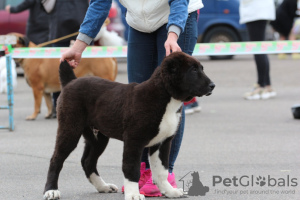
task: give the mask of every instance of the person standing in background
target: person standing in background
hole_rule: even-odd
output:
[[[265,1],[257,0],[240,0],[240,6],[239,10],[240,14],[240,24],[246,24],[249,35],[251,41],[265,41],[265,33],[267,22],[275,19],[275,4],[273,0],[263,0]],[[248,100],[268,99],[276,96],[276,92],[272,89],[271,85],[270,74],[270,66],[269,62],[268,55],[264,54],[258,54],[254,55],[256,66],[258,78],[257,83],[252,92],[245,93],[244,98]]]
[[[78,32],[81,24],[82,23],[89,5],[89,0],[56,0],[55,6],[53,10],[49,15],[49,38],[48,36],[49,41],[77,32]],[[53,44],[52,47],[70,47],[70,41],[76,39],[76,36],[73,36]],[[57,99],[60,93],[61,92],[56,92],[52,94],[53,104],[52,118],[56,118],[56,111]]]
[[[26,27],[26,36],[27,36],[29,40],[38,45],[39,44],[48,41],[49,29],[48,16],[46,12],[44,12],[41,4],[40,1],[34,0],[24,0],[23,2],[16,6],[12,7],[9,5],[6,6],[5,10],[10,13],[18,13],[26,10],[29,9],[29,16]]]
[[[276,20],[275,20],[270,23],[274,30],[279,33],[280,37],[279,36],[279,40],[288,40],[286,39],[292,40],[296,40],[292,31],[294,22],[296,17],[300,15],[298,14],[297,16],[297,10],[300,9],[300,8],[297,8],[299,4],[299,0],[284,0],[279,6],[276,11]],[[281,59],[286,59],[287,57],[288,56],[284,53],[280,53],[282,54],[278,54],[278,58]],[[296,54],[291,54],[294,55],[298,55]]]

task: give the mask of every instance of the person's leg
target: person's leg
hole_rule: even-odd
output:
[[[258,55],[254,55],[257,69],[258,79],[258,84],[262,87],[266,87],[264,86],[270,85],[269,66],[269,60],[267,55],[265,54],[260,54]],[[253,41],[264,41],[265,39],[265,32],[267,21],[263,20],[259,20],[261,21],[256,21],[248,23],[247,22],[247,27],[249,34],[250,40]]]
[[[128,75],[128,82],[131,83],[133,82],[140,83],[149,79],[157,66],[157,56],[156,51],[155,34],[142,33],[130,27],[129,26],[128,47],[127,65]]]
[[[182,48],[182,51],[190,55],[193,53],[195,45],[197,42],[198,34],[197,23],[199,12],[195,11],[195,12],[189,14],[190,16],[186,24],[185,33],[184,31],[185,36],[184,37],[180,37],[178,43],[181,46],[183,42],[184,44],[184,48]],[[201,108],[198,103],[196,97],[194,97],[191,101],[190,103],[185,103],[185,114],[190,114],[196,112],[200,112],[201,110]]]
[[[263,54],[259,55],[254,55],[255,60],[257,69],[258,80],[257,82],[258,86],[251,92],[250,93],[246,93],[244,97],[249,100],[256,99],[267,99],[276,96],[276,92],[271,88],[270,71],[270,66],[268,56],[269,55]],[[251,22],[246,24],[250,38],[251,41],[264,41],[265,39],[265,32],[267,21],[265,20],[261,20],[259,21]]]
[[[289,36],[289,40],[296,40],[300,33],[300,18],[297,18],[294,22],[291,32]],[[292,58],[295,59],[300,59],[300,53],[292,53]]]
[[[183,33],[182,32],[178,40],[178,43],[182,50],[184,52],[190,55],[192,55],[193,52],[197,41],[197,35],[198,37],[197,30],[197,19],[198,15],[196,11],[191,13],[190,13],[186,23],[185,29]],[[179,152],[183,135],[184,129],[185,119],[185,115],[184,106],[183,106],[181,122],[177,132],[181,134],[176,134],[176,135],[172,143],[169,161],[169,172],[172,173],[174,165],[175,162]]]
[[[194,12],[189,14],[189,16],[187,20],[184,32],[182,32],[178,40],[178,43],[182,50],[184,52],[190,55],[192,55],[195,45],[197,41],[197,17],[198,15],[196,11]],[[185,116],[184,108],[183,107],[182,114],[182,118],[179,127],[173,140],[172,143],[169,160],[169,172],[172,173],[175,162],[179,152],[184,132]],[[157,42],[158,50],[158,63],[160,64],[165,56],[166,51],[165,53],[164,42],[166,41],[167,37],[167,33],[166,26],[162,26],[158,31],[158,38]]]
[[[60,94],[60,92],[54,92],[53,94],[52,92],[52,97],[53,103],[52,101],[53,105],[52,116],[50,117],[55,118],[56,118],[56,114],[57,116],[56,112],[57,100]]]
[[[154,34],[143,33],[136,30],[130,27],[129,26],[128,47],[127,67],[128,73],[128,82],[131,83],[133,82],[140,83],[149,79],[152,74],[157,66],[157,60],[156,45],[155,41],[156,35]],[[145,148],[142,157],[142,162],[146,162],[146,169],[149,169],[150,167],[148,159],[148,148]]]
[[[197,22],[196,24],[197,17],[197,13],[189,16],[185,30],[180,36],[178,43],[182,50],[186,53],[191,55],[194,49],[195,43],[196,45],[197,36],[193,37],[193,35],[197,35]],[[169,158],[169,173],[168,180],[171,185],[175,188],[177,187],[174,174],[172,173],[175,162],[179,152],[182,140],[184,129],[185,117],[184,106],[182,110],[182,115],[180,124],[175,136],[172,142]],[[160,65],[162,61],[166,54],[166,50],[165,49],[164,44],[167,38],[167,34],[166,24],[158,29],[155,33],[158,35],[156,35],[157,41],[156,40],[157,50],[158,65]],[[146,196],[160,196],[162,195],[159,190],[157,186],[153,184],[151,177],[144,186],[139,191]],[[195,19],[195,23],[191,23],[194,21]]]

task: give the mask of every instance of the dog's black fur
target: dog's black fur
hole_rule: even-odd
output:
[[[138,182],[140,175],[139,168],[143,149],[159,132],[159,127],[168,104],[172,98],[182,101],[189,101],[195,96],[211,95],[214,85],[208,77],[204,74],[202,65],[194,58],[184,53],[175,52],[164,59],[161,66],[156,69],[150,79],[140,84],[135,83],[127,84],[123,84],[106,80],[96,77],[86,77],[76,79],[72,69],[66,61],[60,64],[60,79],[63,88],[59,98],[57,111],[59,124],[57,134],[55,150],[50,163],[45,191],[52,190],[57,190],[58,177],[64,161],[76,147],[82,134],[86,141],[85,148],[81,162],[87,178],[93,173],[98,174],[96,167],[98,158],[104,150],[110,138],[114,138],[124,141],[123,164],[122,168],[125,178],[133,182]],[[158,149],[160,158],[165,168],[168,169],[168,158],[170,146],[173,136],[171,136],[150,147],[150,155]],[[93,128],[99,130],[97,137],[93,132]],[[179,110],[174,110],[175,114]]]

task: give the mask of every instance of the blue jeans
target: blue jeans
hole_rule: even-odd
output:
[[[167,38],[167,34],[166,24],[154,32],[150,33],[144,33],[136,30],[129,26],[128,47],[127,67],[128,73],[128,79],[129,83],[134,82],[140,83],[149,79],[156,67],[160,65],[162,61],[165,56],[166,51],[164,47],[164,44]],[[177,42],[183,52],[191,55],[194,49],[195,45],[197,41],[197,19],[198,15],[196,11],[189,14],[186,24],[185,29],[181,34]],[[184,110],[183,109],[181,122],[179,127],[173,140],[170,154],[169,159],[169,172],[172,173],[175,162],[179,152],[183,135],[184,130],[185,118]],[[149,168],[148,153],[148,149],[145,148],[142,158],[142,162],[146,162],[146,167]]]

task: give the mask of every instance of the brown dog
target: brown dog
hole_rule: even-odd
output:
[[[44,118],[50,118],[52,114],[52,107],[51,94],[49,93],[57,92],[61,90],[59,79],[59,59],[55,58],[49,58],[37,59],[27,58],[25,59],[15,59],[21,66],[23,68],[26,80],[30,87],[32,88],[34,97],[34,111],[31,115],[26,117],[26,120],[34,120],[40,112],[42,97],[44,96],[48,110],[48,112]],[[117,73],[117,62],[115,58],[82,58],[80,64],[74,71],[77,77],[90,76],[96,76],[113,81],[115,80]],[[18,38],[15,47],[36,47],[36,45],[28,40],[28,39],[21,34],[13,33]]]

